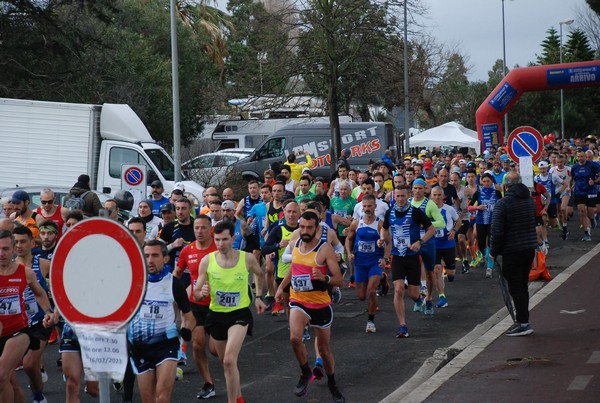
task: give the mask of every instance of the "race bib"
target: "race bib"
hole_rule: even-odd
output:
[[[588,194],[588,198],[592,199],[597,197],[597,194]]]
[[[436,228],[435,231],[435,236],[436,238],[440,238],[444,237],[444,228]]]
[[[347,212],[345,210],[341,210],[339,211],[334,211],[334,214],[339,215],[341,217],[345,217],[347,216]]]
[[[19,295],[12,295],[10,296],[6,296],[0,299],[0,315],[12,315],[21,314],[21,306],[19,302]]]
[[[35,316],[39,311],[39,307],[36,301],[34,301],[25,304],[26,311],[29,318],[34,318]]]
[[[375,242],[358,241],[357,250],[362,253],[374,253],[376,248]]]
[[[292,276],[291,284],[294,291],[299,292],[303,292],[312,291],[313,289],[312,280],[311,282],[310,274],[305,274],[303,275]]]
[[[167,301],[162,301],[144,300],[144,302],[140,309],[140,314],[142,318],[149,319],[159,319],[163,318],[169,305]]]
[[[394,247],[397,249],[399,249],[408,248],[410,243],[408,238],[400,237],[395,237],[393,240]]]
[[[225,292],[216,290],[217,302],[218,304],[224,307],[235,307],[240,305],[240,292]]]

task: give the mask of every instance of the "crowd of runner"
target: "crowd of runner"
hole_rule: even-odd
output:
[[[495,275],[490,243],[494,205],[504,196],[504,182],[518,180],[518,164],[510,159],[505,147],[490,148],[481,155],[428,149],[395,160],[389,152],[362,171],[352,166],[352,157],[342,160],[329,184],[294,159],[282,165],[280,172],[264,171],[262,182],[249,181],[246,194],[235,196],[233,189],[206,188],[197,207],[185,195],[185,189],[176,189],[166,198],[162,182],[154,180],[150,198],[138,202],[129,218],[120,210],[121,200],[109,199],[102,205],[89,188],[89,177],[82,174],[61,207],[50,188],[40,192],[40,206],[33,211],[29,194],[20,189],[2,202],[5,218],[0,220],[0,401],[26,401],[14,370],[23,367],[35,402],[44,402],[43,388],[47,375],[43,367],[43,348],[58,341],[67,401],[78,401],[84,372],[76,331],[54,310],[47,278],[57,241],[79,221],[101,214],[126,226],[142,247],[148,268],[148,290],[141,308],[128,327],[130,361],[123,381],[113,385],[123,392],[123,401],[132,401],[135,379],[143,401],[169,401],[177,377],[191,353],[203,383],[196,397],[203,400],[217,395],[209,367],[207,352],[219,357],[225,374],[228,402],[243,402],[237,360],[245,337],[253,332],[252,304],[257,312],[288,316],[291,348],[302,373],[292,393],[304,396],[311,381],[325,378],[335,403],[345,401],[336,381],[334,359],[330,346],[333,305],[340,300],[344,287],[354,288],[358,299],[366,302],[366,333],[375,333],[379,297],[393,288],[398,338],[409,337],[404,293],[411,299],[412,311],[430,316],[452,303],[444,287],[459,273],[490,278]],[[538,252],[549,253],[548,231],[559,230],[563,241],[571,237],[566,223],[578,209],[582,241],[590,241],[597,221],[600,166],[594,138],[549,144],[534,166],[532,196],[536,202]],[[310,329],[314,329],[314,365],[304,342],[312,339]],[[86,382],[85,393],[98,396],[98,383]]]

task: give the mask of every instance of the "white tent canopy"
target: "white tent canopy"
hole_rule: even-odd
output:
[[[446,146],[467,147],[479,150],[480,148],[480,143],[477,132],[467,128],[455,122],[450,122],[421,132],[410,139],[410,147],[430,147]]]

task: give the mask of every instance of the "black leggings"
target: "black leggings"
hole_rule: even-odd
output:
[[[485,248],[489,245],[489,241],[491,224],[481,224],[477,223],[476,226],[477,241],[479,250],[484,254]]]

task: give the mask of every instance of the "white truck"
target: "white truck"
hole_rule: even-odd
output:
[[[121,189],[121,167],[125,164],[144,164],[147,168],[146,180],[148,194],[150,194],[150,183],[157,179],[162,181],[167,195],[175,188],[173,161],[163,148],[155,142],[141,120],[129,106],[124,104],[111,104],[95,105],[51,102],[0,98],[0,189],[27,186],[72,187],[80,174],[86,173],[90,176],[92,189],[112,195]],[[183,181],[184,189],[201,201],[203,188],[194,181]]]

